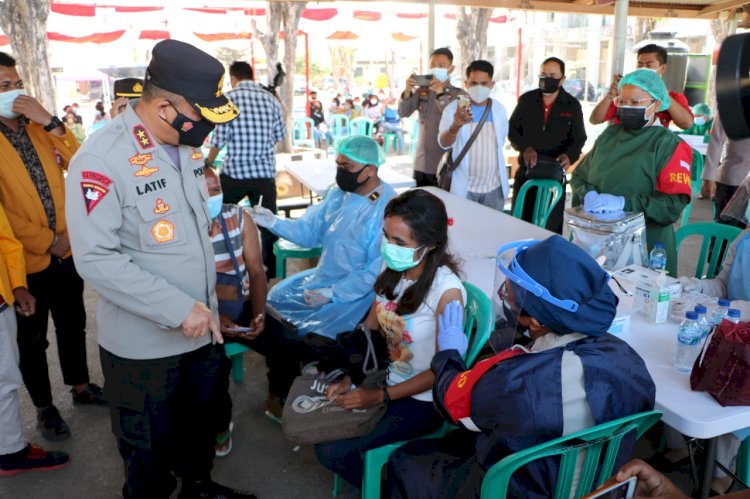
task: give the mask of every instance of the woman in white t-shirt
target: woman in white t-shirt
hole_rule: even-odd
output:
[[[458,276],[456,263],[448,251],[448,219],[445,207],[439,198],[423,190],[411,190],[393,199],[386,206],[381,251],[386,267],[375,282],[376,299],[364,324],[372,330],[378,330],[385,336],[390,358],[387,387],[383,388],[353,388],[348,376],[329,388],[327,396],[346,409],[357,409],[373,406],[386,401],[387,411],[373,432],[362,437],[323,443],[315,446],[317,456],[323,464],[356,487],[361,487],[363,468],[362,452],[381,446],[426,435],[439,427],[442,422],[432,403],[432,387],[435,379],[429,365],[437,349],[438,318],[447,304],[453,301],[465,303],[466,293]]]

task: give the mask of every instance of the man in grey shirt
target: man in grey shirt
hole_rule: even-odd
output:
[[[208,192],[204,176],[204,160],[199,148],[216,123],[226,123],[240,114],[236,106],[222,94],[224,69],[219,61],[185,42],[166,40],[155,45],[146,76],[141,100],[131,100],[127,108],[80,149],[72,161],[66,181],[66,211],[74,259],[81,276],[99,292],[97,328],[105,390],[110,398],[112,428],[125,469],[124,497],[170,497],[177,484],[173,473],[182,478],[181,498],[220,497],[255,497],[217,484],[211,480],[215,438],[213,398],[224,352],[219,330],[214,254],[209,236]]]
[[[403,118],[411,116],[415,111],[419,111],[419,127],[418,142],[414,164],[414,177],[417,186],[437,186],[436,172],[441,158],[445,152],[437,142],[438,128],[444,108],[458,96],[467,92],[454,86],[450,82],[450,74],[454,69],[452,52],[447,48],[438,48],[430,54],[429,62],[431,81],[429,86],[419,86],[416,75],[410,76],[406,82],[406,87],[399,100],[399,115]]]
[[[722,220],[720,216],[722,211],[740,185],[750,172],[750,139],[734,140],[728,138],[717,113],[713,125],[705,159],[704,168],[702,175],[703,183],[701,187],[701,194],[704,198],[713,199],[716,208],[715,217],[718,222],[743,228],[747,226],[738,220]]]

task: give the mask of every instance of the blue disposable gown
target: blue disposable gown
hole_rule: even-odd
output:
[[[730,269],[727,286],[728,296],[729,300],[741,300],[750,301],[750,233],[745,233],[736,245],[734,260]]]
[[[374,299],[374,283],[381,270],[382,262],[380,251],[382,236],[384,207],[396,193],[390,185],[383,183],[374,192],[366,196],[345,192],[336,187],[331,188],[323,201],[308,208],[302,217],[294,220],[280,218],[271,229],[273,233],[303,247],[322,247],[322,253],[317,267],[294,275],[282,281],[272,288],[267,301],[287,319],[297,327],[300,338],[308,333],[315,333],[334,339],[338,333],[353,330],[371,306]],[[320,307],[310,307],[304,302],[303,291],[330,287],[333,292],[332,301]]]
[[[390,497],[407,497],[411,499],[422,499],[444,497],[478,497],[484,475],[491,466],[507,455],[559,437],[563,431],[563,419],[561,365],[563,353],[568,349],[580,357],[583,367],[586,398],[596,424],[654,409],[655,386],[642,359],[629,345],[608,333],[595,337],[588,337],[557,348],[515,357],[497,364],[479,380],[472,391],[471,418],[482,431],[478,434],[458,429],[442,439],[427,439],[410,442],[392,454],[389,464],[389,478],[393,477]],[[549,458],[533,463],[513,475],[507,497],[548,498],[553,496],[559,460]],[[448,388],[455,377],[467,368],[455,349],[436,353],[431,364],[436,377],[433,392],[435,405],[444,416],[449,417],[443,401]],[[630,457],[631,439],[621,449],[617,465],[622,465]]]

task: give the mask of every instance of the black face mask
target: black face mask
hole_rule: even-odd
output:
[[[648,107],[621,107],[617,109],[617,116],[622,126],[628,130],[638,130],[644,127],[649,121],[646,117],[646,111]]]
[[[178,114],[173,121],[168,124],[178,131],[179,136],[178,143],[193,147],[201,147],[209,133],[214,129],[215,125],[204,120],[195,121],[180,113],[174,105],[172,106]]]
[[[363,185],[367,180],[358,183],[357,179],[360,174],[367,166],[366,164],[363,168],[356,172],[350,172],[344,168],[340,167],[337,167],[336,178],[336,183],[341,190],[347,192],[353,192]]]
[[[561,79],[554,78],[550,77],[539,77],[539,87],[542,92],[546,94],[551,94],[555,92],[559,89]]]

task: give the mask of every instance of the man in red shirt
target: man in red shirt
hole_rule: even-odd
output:
[[[665,111],[656,114],[662,126],[668,127],[672,120],[680,129],[689,129],[693,124],[693,116],[686,97],[684,94],[669,90],[669,94],[671,101],[670,107]],[[661,76],[666,72],[668,55],[666,49],[655,44],[650,44],[639,49],[637,59],[637,69],[648,69],[655,72]],[[593,110],[588,121],[594,125],[609,121],[619,123],[616,114],[616,107],[612,100],[618,96],[617,86],[622,75],[614,75],[610,90]]]

